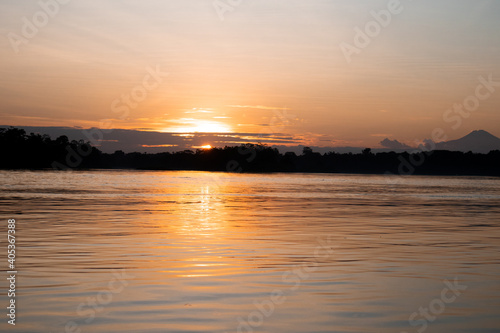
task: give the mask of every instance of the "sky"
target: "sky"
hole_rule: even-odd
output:
[[[79,128],[128,129],[173,133],[177,136],[189,133],[216,133],[247,141],[276,138],[276,143],[330,147],[352,146],[377,147],[386,138],[414,146],[426,139],[432,139],[435,129],[441,129],[449,139],[456,139],[474,130],[482,129],[500,137],[500,1],[490,0],[384,0],[103,0],[2,0],[0,7],[0,125],[25,126],[62,126]],[[216,136],[207,136],[206,145],[217,145]],[[157,145],[169,145],[160,140]]]

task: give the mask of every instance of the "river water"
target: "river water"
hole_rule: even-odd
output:
[[[7,290],[7,219],[16,219],[16,327],[7,324],[7,294],[3,291],[1,332],[317,332],[500,332],[500,179],[480,177],[410,177],[322,174],[227,174],[223,173],[120,171],[51,172],[0,171],[0,236],[3,250],[1,288]]]

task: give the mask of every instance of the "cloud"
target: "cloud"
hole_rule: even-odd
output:
[[[183,112],[186,114],[195,114],[200,113],[204,114],[209,113],[214,113],[214,112],[210,110],[212,109],[195,109],[197,108],[187,111]]]
[[[411,149],[413,148],[396,140],[391,140],[387,138],[380,142],[380,143],[382,146],[390,149]]]
[[[376,137],[382,137],[386,138],[390,136],[392,136],[392,134],[386,134],[380,133],[382,134],[372,134],[369,136]]]
[[[232,132],[232,126],[223,122],[215,120],[203,120],[191,118],[182,118],[178,119],[171,119],[165,122],[166,127],[161,132],[170,132],[187,133],[191,132],[206,133],[228,133]]]
[[[279,107],[265,106],[259,105],[255,106],[245,105],[227,105],[227,107],[238,108],[247,108],[252,109],[271,110],[290,110],[289,108]]]

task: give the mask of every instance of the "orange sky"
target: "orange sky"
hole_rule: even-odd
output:
[[[457,121],[444,121],[443,116],[449,108],[475,94],[481,76],[500,82],[499,2],[493,1],[444,0],[439,2],[403,0],[391,15],[390,22],[371,35],[369,44],[362,47],[348,59],[340,47],[347,44],[356,47],[356,28],[364,29],[375,22],[374,12],[380,17],[389,10],[389,1],[298,0],[294,1],[266,0],[244,1],[230,11],[218,12],[211,1],[199,0],[167,1],[107,1],[93,2],[75,0],[46,9],[46,23],[39,3],[32,1],[0,3],[0,54],[0,125],[108,127],[176,132],[287,133],[305,144],[323,146],[376,146],[384,137],[394,138],[411,145],[430,136],[435,127],[443,128],[452,139],[482,128],[500,136],[500,91],[491,93],[469,117],[461,116],[460,126],[452,127]],[[28,31],[27,25],[32,24],[37,31]]]

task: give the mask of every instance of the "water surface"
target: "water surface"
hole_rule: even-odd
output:
[[[263,175],[192,172],[94,171],[63,173],[52,172],[2,171],[0,175],[0,232],[6,236],[6,220],[17,219],[18,319],[15,330],[3,320],[0,324],[0,331],[35,332],[401,332],[500,332],[500,179],[479,177],[404,177],[315,174],[277,174]],[[447,304],[441,301],[446,279],[468,287]],[[435,307],[427,319],[419,311],[431,305]],[[450,292],[444,295],[450,300],[455,295]],[[2,277],[2,290],[8,287]]]

